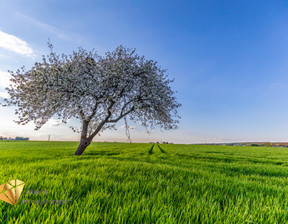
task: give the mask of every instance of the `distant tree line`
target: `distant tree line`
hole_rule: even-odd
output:
[[[23,140],[28,141],[30,139],[27,137],[16,137],[15,140]]]
[[[10,137],[9,138],[0,136],[0,140],[22,140],[27,141],[30,139],[27,137],[16,137],[15,139]]]

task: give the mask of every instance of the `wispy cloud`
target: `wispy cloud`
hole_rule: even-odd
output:
[[[18,14],[21,18],[25,20],[32,25],[37,27],[45,31],[54,35],[60,39],[67,40],[71,39],[71,35],[65,34],[67,33],[63,32],[64,31],[53,26],[43,22],[39,20],[26,15],[21,13],[18,13]]]
[[[10,78],[10,74],[7,72],[0,71],[0,87],[5,87],[5,88],[9,86],[10,82],[9,80]]]
[[[19,54],[25,56],[33,58],[35,57],[35,54],[33,50],[28,44],[27,42],[13,35],[3,32],[0,29],[0,47]]]
[[[283,88],[283,83],[277,82],[273,83],[270,85],[270,88],[275,89],[279,89]]]
[[[40,29],[46,33],[51,34],[56,37],[62,40],[75,44],[75,42],[80,44],[84,44],[86,45],[88,41],[86,36],[85,36],[81,33],[73,32],[60,28],[57,27],[58,24],[55,26],[49,24],[36,18],[34,18],[19,12],[16,12],[17,16],[26,23],[30,25],[35,27],[36,29]],[[94,43],[93,42],[93,46],[98,49],[98,51],[102,50],[104,53],[105,49],[102,47],[104,46],[96,45],[96,47]],[[46,36],[50,38],[50,35]]]

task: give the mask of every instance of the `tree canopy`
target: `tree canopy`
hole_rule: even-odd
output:
[[[173,129],[177,128],[178,119],[177,110],[181,105],[177,101],[169,84],[174,81],[168,78],[167,71],[163,69],[154,60],[146,60],[144,56],[140,56],[135,53],[135,49],[131,49],[121,46],[117,47],[114,51],[109,51],[103,56],[99,56],[94,50],[87,51],[80,48],[69,55],[55,53],[52,44],[48,43],[51,53],[42,57],[42,62],[36,62],[32,68],[28,70],[24,67],[14,72],[10,71],[12,84],[7,89],[10,98],[5,100],[8,106],[17,105],[16,113],[19,119],[16,123],[24,125],[31,121],[35,122],[35,130],[39,129],[52,117],[56,115],[65,123],[70,118],[81,119],[81,140],[75,155],[81,155],[98,133],[108,128],[115,128],[116,122],[127,116],[130,120],[139,122],[146,127],[158,127],[166,129]],[[76,127],[71,127],[74,131]]]

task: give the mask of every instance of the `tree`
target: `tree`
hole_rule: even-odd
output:
[[[144,126],[153,128],[157,126],[166,129],[176,129],[178,121],[177,109],[181,106],[176,100],[169,84],[174,80],[169,80],[165,70],[161,69],[154,60],[146,60],[144,56],[140,57],[135,53],[135,49],[130,49],[120,46],[111,52],[107,52],[104,56],[100,56],[93,50],[88,52],[81,48],[69,55],[59,55],[54,52],[52,44],[48,43],[51,52],[42,58],[42,62],[36,62],[32,68],[27,70],[24,66],[15,72],[10,71],[12,84],[7,89],[10,98],[5,100],[8,106],[14,105],[19,106],[15,111],[19,119],[16,123],[24,125],[31,121],[35,122],[35,130],[39,129],[52,117],[57,115],[65,123],[72,118],[81,119],[81,140],[75,155],[81,155],[96,135],[108,128],[113,129],[118,121],[127,116],[131,121],[138,121]],[[70,127],[75,131],[77,127]]]

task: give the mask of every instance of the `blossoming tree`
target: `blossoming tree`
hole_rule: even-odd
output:
[[[75,155],[81,155],[97,134],[106,129],[115,128],[116,122],[127,117],[133,121],[138,121],[145,127],[159,126],[165,129],[176,129],[178,121],[177,108],[180,107],[169,84],[174,80],[169,80],[165,70],[161,69],[155,61],[146,59],[137,55],[134,50],[120,46],[111,52],[107,52],[104,56],[100,56],[94,51],[86,51],[80,48],[70,55],[59,55],[54,52],[52,44],[48,43],[51,53],[43,57],[42,62],[36,62],[32,68],[28,70],[24,67],[15,72],[10,71],[12,77],[10,80],[12,84],[7,89],[10,98],[5,100],[8,106],[17,105],[15,112],[19,119],[16,123],[24,125],[31,121],[35,122],[35,130],[40,129],[51,117],[56,116],[65,124],[69,118],[81,119],[81,139]],[[75,131],[77,127],[70,127]]]

